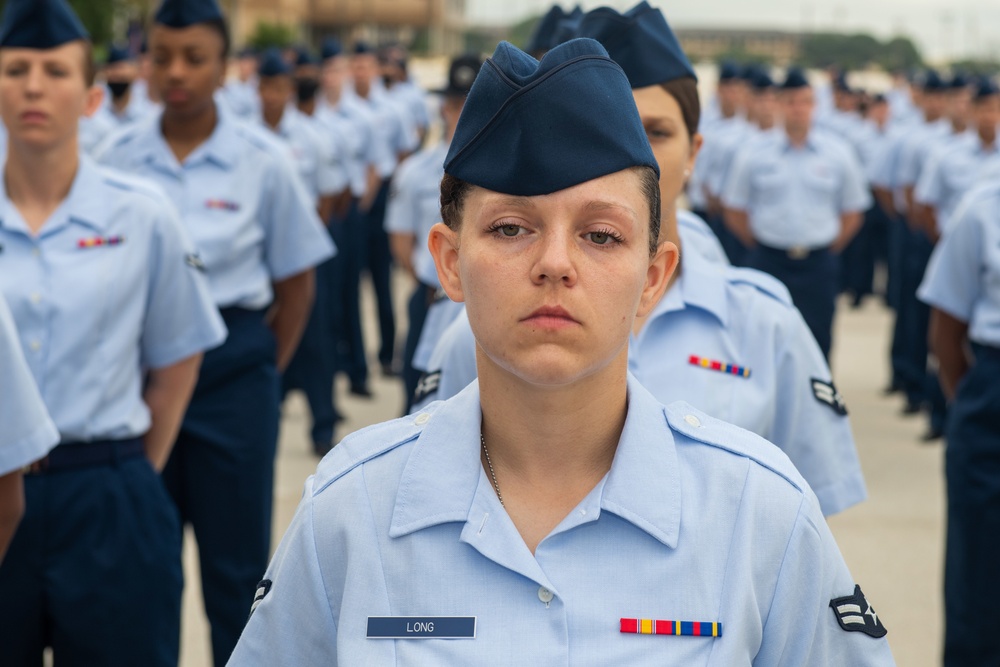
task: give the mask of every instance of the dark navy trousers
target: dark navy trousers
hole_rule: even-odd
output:
[[[403,374],[405,397],[405,407],[404,414],[408,414],[412,406],[415,393],[422,371],[414,368],[413,361],[427,315],[434,298],[435,288],[418,282],[408,302],[408,330],[405,344]]]
[[[182,575],[180,553],[181,537],[177,513],[160,479],[144,455],[125,460],[25,476],[26,512],[0,569],[0,664],[11,667],[41,667],[43,647],[51,645],[56,666],[131,667],[135,665],[177,667],[179,649]]]
[[[245,624],[256,588],[268,564],[270,546],[274,464],[279,422],[279,381],[275,360],[275,339],[263,320],[265,312],[232,308],[221,310],[230,334],[223,345],[205,354],[199,380],[163,477],[183,522],[192,525],[198,544],[203,595],[210,624],[214,664],[219,667],[226,663]],[[180,532],[174,557],[179,560]]]
[[[946,431],[947,531],[945,575],[945,604],[946,620],[944,664],[948,667],[975,667],[1000,664],[1000,565],[1000,418],[1000,349],[973,345],[976,362],[959,384],[955,400],[950,407]]]
[[[353,200],[348,211],[342,219],[336,218],[330,224],[331,235],[338,249],[338,253],[331,261],[331,267],[328,276],[330,300],[333,310],[330,319],[329,341],[334,350],[334,371],[345,373],[353,386],[362,386],[367,383],[368,373],[360,310],[360,277],[367,251],[365,228],[367,224],[366,218],[358,209],[357,200]]]
[[[336,419],[335,398],[333,388],[336,347],[330,336],[331,325],[330,320],[336,313],[331,294],[332,288],[330,273],[335,269],[332,258],[316,267],[315,297],[311,314],[299,345],[291,362],[282,377],[282,395],[293,389],[301,389],[307,398],[312,418],[311,436],[312,442],[329,446],[333,438]]]
[[[396,329],[391,290],[391,277],[392,259],[388,237],[384,224],[390,184],[388,180],[382,184],[366,217],[367,253],[367,267],[372,280],[377,300],[377,308],[380,330],[380,344],[378,356],[381,365],[391,365],[395,355],[395,337]]]
[[[785,284],[789,290],[794,304],[799,310],[825,356],[829,359],[832,342],[832,331],[836,298],[839,286],[839,259],[835,254],[824,248],[811,251],[804,259],[791,258],[786,250],[772,248],[758,244],[747,252],[746,266],[771,274]]]

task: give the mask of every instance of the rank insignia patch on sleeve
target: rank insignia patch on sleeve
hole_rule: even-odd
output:
[[[185,263],[189,266],[204,273],[206,269],[204,264],[199,255],[195,253],[185,255]]]
[[[251,616],[272,588],[272,581],[266,579],[259,582],[254,597],[250,612]]]
[[[839,624],[843,630],[851,632],[861,632],[875,638],[882,638],[887,634],[887,630],[870,604],[866,599],[859,585],[856,584],[853,595],[831,600],[830,606]]]
[[[811,386],[814,397],[820,402],[828,406],[840,415],[847,415],[848,413],[844,399],[831,382],[825,382],[815,378],[811,378]]]
[[[439,387],[441,376],[441,370],[423,373],[420,378],[414,394],[414,403],[419,403],[437,391]]]

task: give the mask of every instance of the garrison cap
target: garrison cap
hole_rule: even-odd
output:
[[[343,50],[342,43],[337,39],[332,37],[328,37],[323,39],[321,46],[321,58],[325,60],[336,57],[342,54]]]
[[[368,42],[362,40],[355,42],[353,49],[353,55],[362,55],[369,54],[374,55],[376,51],[374,47]]]
[[[280,50],[276,48],[269,48],[262,55],[258,69],[258,75],[262,78],[290,75],[292,71],[291,67],[284,58]]]
[[[467,96],[482,66],[482,60],[479,55],[469,53],[458,56],[453,59],[450,65],[447,85],[442,89],[431,91],[437,94],[448,96]]]
[[[574,39],[549,51],[539,62],[507,42],[501,42],[482,68],[471,89],[445,161],[445,172],[456,178],[493,191],[518,196],[534,196],[556,192],[590,180],[636,166],[648,166],[660,173],[637,111],[626,75],[598,42],[590,39]]]
[[[294,48],[295,54],[295,66],[299,67],[319,64],[317,59],[306,45],[300,45]]]
[[[726,61],[721,64],[719,69],[718,80],[721,82],[725,82],[739,80],[742,74],[742,68],[737,64],[730,61]]]
[[[632,88],[641,88],[687,77],[698,79],[678,40],[659,9],[652,7],[644,0],[624,14],[606,6],[587,12],[579,25],[578,36],[596,39],[605,47],[613,60],[624,70]]]
[[[1000,95],[1000,89],[992,79],[984,76],[979,81],[974,90],[974,101],[980,101],[993,96]]]
[[[132,60],[132,57],[127,48],[112,43],[108,48],[107,56],[105,61],[107,65],[111,65],[120,62]]]
[[[780,86],[780,90],[792,90],[811,86],[803,70],[797,67],[792,67],[787,71],[785,80],[783,82]]]
[[[925,92],[937,93],[946,90],[946,84],[939,74],[934,70],[928,70],[923,76],[921,87]]]
[[[548,11],[540,20],[535,29],[525,49],[528,53],[534,53],[540,51],[545,51],[551,48],[561,21],[568,17],[565,11],[558,5],[553,5]]]
[[[760,67],[756,72],[751,85],[754,91],[761,92],[773,89],[776,85],[765,67]]]
[[[953,90],[963,89],[969,87],[971,83],[969,79],[962,73],[954,73],[948,84],[948,87]]]
[[[211,21],[224,19],[223,14],[216,0],[164,0],[155,15],[154,22],[172,28],[186,28],[190,26]]]
[[[72,41],[89,39],[89,35],[77,16],[65,0],[8,0],[0,27],[0,47],[15,47],[39,49],[51,49]]]

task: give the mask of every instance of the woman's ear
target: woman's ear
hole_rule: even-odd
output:
[[[451,300],[457,302],[464,302],[464,293],[461,282],[458,232],[439,222],[431,228],[428,239],[428,247],[434,259],[440,284]]]
[[[84,110],[84,116],[91,117],[100,107],[104,99],[104,89],[102,86],[94,85],[88,89],[85,101]]]
[[[645,284],[637,311],[636,317],[644,317],[650,313],[664,294],[678,265],[680,256],[678,247],[672,242],[666,241],[659,244],[655,255],[650,261]]]

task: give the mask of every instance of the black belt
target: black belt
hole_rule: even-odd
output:
[[[829,246],[825,246],[812,248],[805,246],[793,246],[789,248],[777,248],[758,243],[758,248],[768,253],[773,254],[782,255],[793,260],[806,260],[822,254],[826,254],[829,250]]]
[[[108,440],[79,443],[68,443],[57,446],[44,458],[25,469],[25,474],[45,474],[62,470],[110,465],[115,465],[120,462],[144,456],[144,445],[140,438],[124,440]]]

